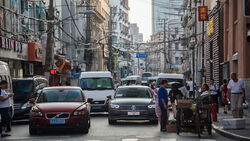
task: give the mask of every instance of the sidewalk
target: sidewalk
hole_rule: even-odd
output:
[[[218,115],[218,122],[213,122],[213,129],[218,133],[226,137],[237,140],[248,140],[250,141],[250,117],[244,117],[246,120],[246,127],[245,129],[231,130],[224,130],[222,126],[222,120],[224,119],[228,119],[233,118],[231,111],[228,112],[228,114],[225,114],[223,113],[224,111],[221,107],[219,112]]]

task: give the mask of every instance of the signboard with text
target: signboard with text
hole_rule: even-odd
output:
[[[136,53],[136,58],[147,58],[149,56],[147,54],[143,53]]]
[[[207,24],[208,24],[207,27],[208,35],[209,37],[214,34],[214,17],[212,17]]]
[[[199,6],[198,9],[199,17],[199,21],[207,21],[208,19],[208,7],[206,6]]]

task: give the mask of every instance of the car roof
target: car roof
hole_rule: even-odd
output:
[[[82,72],[80,78],[98,78],[107,77],[112,78],[111,72],[105,71],[107,72],[103,71],[95,71],[91,72]]]
[[[81,88],[80,87],[72,86],[55,86],[51,87],[46,87],[42,90],[49,90],[62,89],[70,89],[81,90]]]
[[[133,85],[129,86],[122,86],[118,87],[118,89],[121,88],[150,88],[148,86],[136,85]]]
[[[160,73],[158,76],[158,78],[175,78],[184,79],[184,75],[182,74],[166,73]]]

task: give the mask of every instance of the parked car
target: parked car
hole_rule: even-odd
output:
[[[8,89],[6,91],[7,93],[11,93],[13,92],[13,88],[11,79],[10,72],[8,64],[2,61],[0,61],[0,81],[5,80],[8,82]],[[11,97],[10,100],[11,105],[10,108],[10,112],[12,118],[14,114],[14,106],[13,97]],[[10,123],[7,128],[7,131],[11,131],[11,123]],[[1,123],[1,115],[0,117],[0,125]]]
[[[76,130],[83,133],[88,133],[90,126],[90,106],[91,98],[87,101],[80,87],[73,87],[67,86],[65,87],[48,87],[43,89],[41,95],[40,93],[35,103],[30,112],[29,132],[31,135],[39,133],[39,131],[45,131],[49,129],[63,129]]]
[[[111,95],[113,96],[115,92],[115,90],[111,73],[109,72],[103,72],[99,71],[101,72],[82,72],[80,78],[80,84],[79,84],[82,89],[84,93],[87,98],[92,98],[93,100],[91,103],[91,113],[92,111],[96,112],[100,112],[107,111],[107,96]]]
[[[109,124],[113,124],[117,122],[117,120],[148,120],[152,123],[157,124],[158,120],[155,113],[155,100],[153,95],[152,92],[149,87],[145,86],[122,86],[117,89],[117,90],[113,98],[109,97],[111,99],[109,103],[109,116],[108,118]]]
[[[36,77],[28,78],[15,78],[12,80],[13,86],[14,98],[14,107],[15,111],[13,119],[28,119],[29,117],[30,110],[32,106],[29,102],[30,98],[36,98],[37,91],[44,88],[45,87],[49,86],[49,83],[47,79],[41,76],[34,76]]]

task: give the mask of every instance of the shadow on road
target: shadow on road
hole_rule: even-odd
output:
[[[125,120],[121,120],[109,126],[137,126],[135,127],[142,126],[150,126],[150,127],[154,126],[158,126],[158,124],[153,124],[146,120],[130,120],[132,121],[128,120],[129,121]]]
[[[29,124],[29,119],[24,119],[26,120],[12,120],[12,125],[25,125]]]

